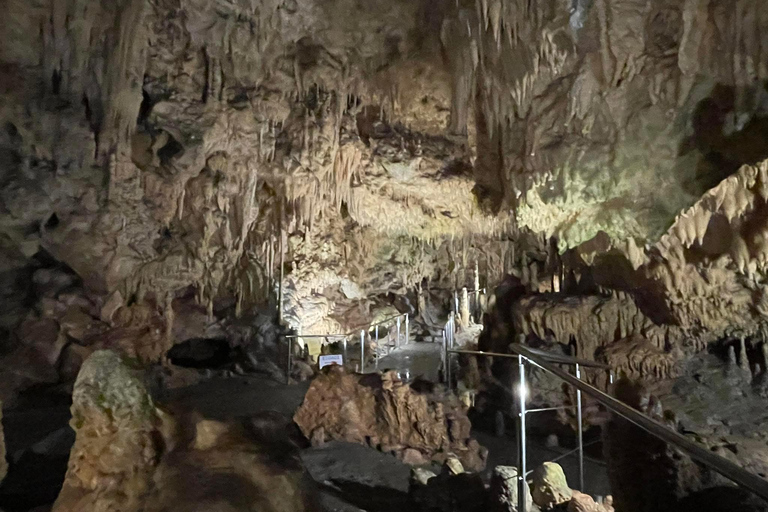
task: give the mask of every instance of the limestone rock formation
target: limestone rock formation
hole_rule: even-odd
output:
[[[572,497],[567,506],[567,512],[605,512],[605,507],[595,502],[591,496],[582,493],[578,491],[573,491]]]
[[[76,435],[63,488],[53,508],[57,512],[97,512],[106,510],[137,512],[148,510],[216,510],[255,509],[273,512],[314,511],[311,491],[288,434],[290,418],[252,417],[241,423],[208,420],[185,411],[165,412],[155,407],[142,381],[142,372],[132,368],[129,361],[112,351],[97,351],[86,360],[77,379],[73,396],[71,425]]]
[[[3,376],[5,398],[32,384],[57,380],[60,355],[80,351],[65,347],[113,348],[146,361],[161,362],[172,345],[225,332],[234,347],[243,341],[226,329],[228,322],[250,312],[275,314],[280,301],[285,327],[307,334],[345,333],[365,326],[397,300],[416,304],[424,289],[481,285],[476,269],[489,289],[514,273],[528,292],[579,293],[580,299],[534,298],[520,304],[512,322],[517,331],[544,336],[548,328],[562,344],[573,334],[588,358],[599,348],[639,335],[651,342],[632,356],[654,377],[679,358],[736,329],[750,335],[764,329],[763,214],[768,98],[762,86],[766,18],[756,1],[541,1],[334,1],[226,0],[216,3],[132,0],[117,10],[108,0],[71,2],[10,0],[2,4],[0,122],[3,283],[7,284],[0,323],[12,346],[1,367],[29,369]],[[265,355],[277,358],[273,339]]]
[[[534,470],[532,477],[532,500],[541,508],[546,510],[571,500],[573,493],[569,486],[562,468],[558,463],[546,462]]]
[[[176,430],[165,432],[167,441],[172,441],[170,450],[159,463],[152,479],[154,491],[147,499],[144,510],[263,510],[267,512],[311,512],[320,510],[312,485],[298,458],[297,447],[291,443],[287,432],[290,419],[265,416],[249,419],[245,424],[227,423],[199,418],[186,425],[180,425],[177,418]]]
[[[396,372],[380,374],[355,375],[347,373],[340,367],[331,366],[313,380],[301,406],[293,418],[306,437],[318,441],[318,432],[322,432],[325,440],[342,440],[369,445],[385,452],[392,452],[402,459],[407,450],[418,450],[426,460],[442,462],[454,454],[468,471],[478,471],[484,469],[487,451],[469,436],[471,425],[466,415],[467,409],[455,396],[437,390],[432,393],[420,393],[398,379]]]
[[[71,425],[76,435],[63,488],[53,508],[57,512],[96,512],[102,510],[138,510],[150,490],[152,476],[161,454],[155,437],[158,425],[154,406],[140,379],[115,352],[98,351],[86,360],[75,383],[73,398]]]

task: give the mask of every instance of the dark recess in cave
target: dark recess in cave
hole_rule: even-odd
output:
[[[173,346],[167,353],[168,358],[172,364],[183,367],[200,369],[217,368],[224,366],[231,361],[231,349],[226,339],[222,338],[193,338]]]
[[[734,173],[743,165],[753,165],[768,157],[768,118],[757,116],[741,120],[735,87],[718,84],[710,95],[696,106],[692,120],[694,135],[684,143],[680,153],[683,154],[695,148],[702,152],[703,156],[697,168],[695,178],[686,183],[686,187],[691,193],[698,194],[717,185],[721,181]],[[766,93],[766,84],[761,84],[752,91],[758,102]]]

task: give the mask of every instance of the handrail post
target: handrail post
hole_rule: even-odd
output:
[[[446,332],[445,326],[442,332],[442,353],[443,373],[443,377],[444,383],[448,383],[447,374],[447,364],[448,352]]]
[[[375,361],[377,371],[378,370],[379,364],[380,349],[379,342],[379,328],[378,323],[375,327],[375,352],[376,356]]]
[[[360,336],[361,350],[361,362],[360,367],[361,373],[365,373],[365,330],[361,330]]]
[[[458,314],[459,312],[459,302],[458,291],[456,290],[454,290],[454,313]]]
[[[343,364],[345,367],[348,363],[347,358],[347,338],[346,335],[343,339]]]
[[[292,363],[292,338],[288,336],[288,351],[287,360],[286,381],[286,385],[290,384],[290,380]]]
[[[399,349],[400,340],[401,326],[401,317],[399,316],[397,317],[396,326],[396,331],[395,350]]]
[[[405,314],[405,345],[407,345],[410,343],[409,320],[409,314]]]
[[[527,483],[526,478],[527,469],[526,466],[526,398],[527,392],[526,388],[524,360],[523,356],[518,356],[519,381],[518,396],[519,412],[518,424],[518,512],[526,512]]]
[[[449,343],[450,349],[454,349],[454,345],[455,321],[456,315],[453,311],[450,316],[449,325]]]
[[[578,489],[582,492],[585,492],[584,481],[584,461],[583,438],[583,428],[582,405],[582,397],[581,390],[577,388],[576,390],[577,410],[577,419],[578,423],[577,427],[578,439],[578,472],[580,488]],[[581,372],[580,365],[577,363],[575,367],[576,378],[581,380]]]
[[[609,369],[606,365],[572,358],[540,353],[520,344],[514,343],[509,346],[512,354],[491,352],[460,350],[450,351],[452,353],[509,358],[517,358],[520,365],[525,360],[550,373],[600,403],[608,410],[660,440],[676,447],[689,455],[692,459],[759,496],[768,503],[768,482],[761,477],[742,468],[727,459],[715,454],[698,443],[643,414],[630,406],[614,398],[590,384],[559,368],[557,364],[574,364],[579,363],[580,367],[589,367]],[[526,461],[520,456],[517,467],[521,470]],[[525,429],[518,433],[518,440],[525,435]],[[518,456],[526,447],[518,445]],[[520,382],[525,383],[522,370]],[[525,408],[525,402],[521,401],[521,410]],[[524,416],[521,416],[524,428]]]
[[[450,348],[446,351],[446,362],[445,366],[446,374],[446,380],[448,389],[450,390],[452,389],[451,362],[451,356],[453,355],[449,352]],[[451,340],[452,336],[450,333],[449,336],[446,340],[446,347],[450,347]]]

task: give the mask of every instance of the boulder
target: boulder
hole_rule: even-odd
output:
[[[427,512],[487,512],[487,492],[481,476],[477,474],[466,473],[454,474],[444,469],[438,476],[428,470],[416,469],[412,470],[409,486],[409,497],[416,510]]]
[[[422,486],[426,486],[431,478],[433,478],[437,475],[433,472],[422,468],[412,468],[410,475],[410,485]]]
[[[470,471],[484,470],[487,450],[470,437],[471,424],[467,416],[467,409],[454,395],[432,390],[418,392],[400,380],[395,372],[359,375],[347,373],[341,366],[326,367],[313,381],[294,417],[296,423],[307,438],[313,438],[313,432],[322,426],[325,440],[341,440],[365,444],[396,455],[418,464],[430,461],[442,463],[453,454],[464,468]],[[418,451],[424,458],[417,458],[410,449]]]
[[[34,285],[36,295],[41,296],[53,297],[63,290],[74,285],[77,281],[77,277],[74,273],[68,272],[55,268],[42,268],[35,271],[32,277],[32,281]]]
[[[490,482],[489,497],[489,508],[490,512],[503,512],[516,511],[518,508],[518,471],[516,467],[508,466],[497,466],[493,471]],[[526,484],[526,498],[527,510],[531,510],[532,504],[532,499],[529,488]]]
[[[291,438],[290,418],[282,419],[266,413],[236,422],[222,422],[188,415],[164,416],[164,445],[174,447],[162,457],[153,475],[153,491],[138,512],[150,511],[229,512],[251,510],[263,512],[304,512],[318,510],[318,501],[313,494],[310,478],[303,470],[298,455],[298,448]]]
[[[156,433],[157,416],[151,399],[137,371],[132,370],[117,353],[105,350],[94,352],[84,363],[74,385],[71,426],[76,432],[75,442],[71,452],[66,477],[60,494],[53,507],[53,512],[98,512],[104,510],[128,511],[135,510],[145,500],[159,455]]]
[[[567,512],[605,512],[605,508],[601,505],[595,502],[591,496],[577,491],[573,491],[573,495],[567,507]]]
[[[143,381],[144,373],[113,351],[95,351],[84,363],[74,385],[71,426],[76,433],[62,490],[53,507],[52,512],[232,511],[237,510],[257,510],[265,512],[300,512],[316,510],[316,503],[298,457],[298,446],[291,436],[290,418],[265,413],[235,422],[219,422],[179,410],[172,413],[156,409]]]
[[[551,462],[546,462],[533,471],[532,497],[534,503],[544,510],[548,510],[560,504],[568,502],[572,497],[572,491],[568,485],[565,475],[562,468],[559,464]]]
[[[60,330],[59,325],[55,320],[48,318],[27,318],[19,327],[16,333],[21,344],[24,348],[28,348],[34,351],[39,357],[50,365],[55,367],[61,353],[62,349],[66,343],[66,338]]]
[[[425,458],[423,454],[418,450],[414,448],[407,448],[402,452],[401,460],[405,463],[412,466],[419,466],[424,465],[429,463],[429,460]]]
[[[444,472],[447,472],[448,474],[455,475],[461,474],[465,472],[464,468],[461,462],[455,455],[451,454],[445,461],[443,466]]]

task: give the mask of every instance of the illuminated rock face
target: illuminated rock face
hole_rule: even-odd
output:
[[[768,69],[760,63],[767,40],[761,28],[768,20],[752,0],[714,4],[708,1],[643,2],[639,1],[539,2],[477,0],[476,6],[467,5],[463,14],[472,20],[466,26],[476,57],[465,69],[477,76],[478,146],[483,137],[491,151],[478,153],[478,183],[496,202],[516,208],[520,224],[559,237],[562,248],[573,247],[605,230],[613,239],[658,239],[681,209],[691,205],[702,193],[745,164],[754,164],[765,158],[765,108],[768,97],[759,82],[767,77]]]
[[[274,314],[281,299],[284,326],[307,334],[347,332],[367,323],[394,304],[412,313],[424,289],[475,287],[474,267],[488,289],[514,273],[529,291],[620,297],[598,313],[608,317],[598,327],[586,307],[535,301],[529,320],[514,322],[528,334],[545,324],[558,336],[597,328],[601,347],[640,335],[664,354],[699,351],[705,343],[740,330],[746,335],[761,331],[767,306],[763,288],[765,175],[768,97],[764,89],[768,18],[756,0],[709,1],[561,0],[365,1],[224,0],[218,3],[133,0],[9,1],[1,6],[0,161],[4,166],[0,190],[4,296],[0,327],[19,347],[1,367],[31,367],[30,374],[3,377],[4,398],[35,382],[73,376],[82,359],[99,348],[114,348],[145,361],[160,361],[174,344],[195,338],[226,337],[234,347],[243,341],[228,330],[238,316]],[[52,340],[26,343],[31,326],[43,326]],[[69,281],[46,275],[55,266]],[[260,345],[274,348],[274,336]]]
[[[74,387],[71,425],[77,435],[71,454],[64,486],[53,509],[59,512],[107,510],[135,510],[150,491],[152,475],[160,455],[157,444],[153,437],[156,433],[157,421],[154,406],[140,379],[130,369],[117,353],[109,351],[97,351],[83,365]]]
[[[355,375],[346,373],[340,367],[332,366],[312,382],[303,403],[294,416],[294,420],[307,438],[318,444],[332,440],[342,440],[364,444],[396,455],[406,462],[420,464],[432,461],[443,462],[452,455],[458,457],[461,465],[471,471],[481,471],[485,466],[487,450],[470,437],[471,424],[466,414],[468,407],[451,395],[440,396],[444,391],[437,390],[432,393],[418,392],[398,379],[396,372],[392,371],[379,375]]]
[[[109,346],[146,361],[159,361],[175,342],[221,335],[222,321],[255,310],[275,312],[281,283],[285,326],[307,333],[345,332],[367,322],[390,304],[378,298],[415,292],[427,280],[441,285],[469,284],[475,260],[503,276],[508,216],[485,213],[473,196],[472,149],[465,138],[448,137],[452,82],[441,54],[440,28],[451,6],[432,2],[287,2],[283,0],[226,1],[215,7],[201,2],[93,1],[24,3],[15,1],[3,3],[0,59],[5,75],[0,91],[0,145],[4,170],[0,200],[4,213],[0,229],[10,288],[0,324],[15,335],[24,319],[59,324],[63,340],[72,338],[89,352]],[[27,285],[30,272],[63,266],[77,295],[72,301]]]

